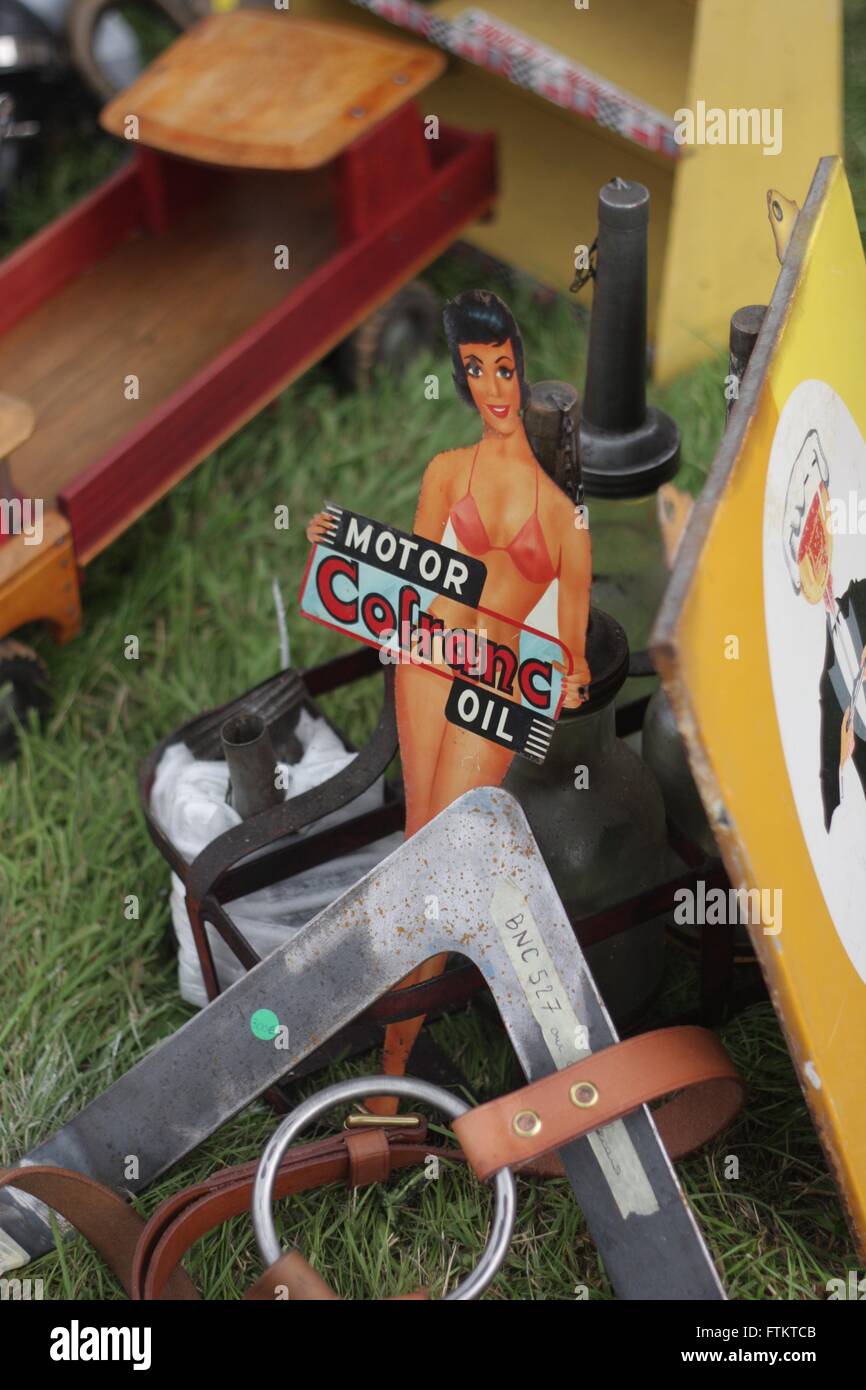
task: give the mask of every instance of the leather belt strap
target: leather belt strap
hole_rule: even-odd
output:
[[[635,1111],[643,1104],[676,1091],[681,1092],[652,1116],[673,1159],[706,1142],[733,1119],[744,1099],[745,1086],[720,1041],[704,1028],[683,1026],[657,1030],[622,1041],[514,1092],[478,1107],[456,1120],[452,1127],[471,1166],[483,1180],[505,1167],[516,1167],[525,1159],[536,1159]]]
[[[467,1113],[452,1124],[464,1151],[428,1145],[426,1120],[409,1130],[383,1127],[347,1132],[292,1148],[281,1162],[274,1187],[278,1198],[343,1180],[353,1188],[386,1179],[394,1171],[423,1164],[429,1155],[468,1162],[482,1179],[507,1166],[551,1177],[558,1171],[556,1149],[637,1109],[640,1105],[675,1091],[681,1092],[653,1115],[672,1159],[710,1140],[733,1119],[744,1097],[744,1085],[719,1040],[701,1027],[676,1027],[636,1036]],[[221,1171],[163,1200],[146,1223],[119,1194],[78,1172],[42,1164],[0,1170],[0,1189],[11,1185],[33,1195],[69,1220],[97,1249],[132,1299],[198,1300],[200,1296],[179,1263],[189,1248],[202,1236],[231,1217],[248,1211],[258,1165],[256,1161]],[[281,1256],[245,1294],[247,1300],[335,1300],[337,1296],[296,1249]],[[421,1290],[393,1301],[425,1299]]]
[[[170,1277],[187,1250],[206,1233],[230,1218],[249,1210],[258,1162],[254,1162],[224,1171],[169,1198],[156,1209],[140,1233],[131,1276],[131,1296],[135,1299],[155,1300],[167,1296]],[[342,1180],[354,1187],[385,1179],[394,1171],[422,1164],[430,1152],[442,1158],[463,1158],[459,1151],[426,1145],[426,1122],[422,1120],[409,1137],[404,1130],[346,1132],[291,1149],[279,1167],[274,1192],[277,1199]],[[336,1297],[296,1250],[276,1263],[284,1266],[281,1277],[261,1278],[245,1296],[252,1299],[274,1297],[273,1288],[284,1283],[290,1300]],[[265,1274],[273,1275],[276,1265]],[[377,1152],[372,1158],[373,1143]]]
[[[124,1198],[109,1188],[75,1171],[44,1165],[0,1170],[0,1188],[14,1186],[41,1200],[71,1222],[94,1246],[133,1300],[199,1300],[200,1295],[178,1262],[199,1238],[228,1219],[249,1210],[258,1161],[224,1170],[165,1199],[145,1223]],[[275,1197],[283,1197],[343,1180],[352,1188],[387,1179],[393,1171],[423,1164],[429,1155],[462,1161],[460,1150],[426,1144],[427,1120],[418,1116],[419,1122],[408,1135],[404,1129],[347,1132],[292,1148],[280,1166],[275,1184]],[[248,1300],[334,1300],[337,1296],[297,1250],[291,1250],[266,1271],[244,1296]],[[427,1298],[423,1290],[397,1300]]]
[[[482,973],[475,964],[468,963],[461,966],[449,968],[445,973],[409,986],[396,986],[367,1009],[360,1017],[365,1021],[388,1024],[416,1018],[419,1013],[429,1014],[446,1007],[453,1007],[466,1002],[487,985]]]
[[[352,1189],[378,1182],[386,1182],[391,1170],[391,1151],[386,1132],[380,1128],[355,1133],[351,1136],[352,1142],[348,1144],[349,1170],[349,1185]]]
[[[124,1199],[111,1189],[75,1171],[47,1165],[31,1165],[16,1169],[0,1168],[0,1189],[13,1186],[32,1195],[72,1222],[78,1231],[92,1244],[112,1270],[128,1294],[132,1296],[131,1272],[144,1225],[143,1220]],[[183,1269],[176,1269],[166,1284],[166,1297],[179,1300],[198,1299],[199,1295]]]

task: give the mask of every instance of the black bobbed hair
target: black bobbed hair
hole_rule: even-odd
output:
[[[497,345],[511,339],[521,396],[521,406],[525,410],[529,402],[530,392],[525,377],[523,341],[518,326],[508,306],[494,292],[476,289],[465,291],[446,303],[443,312],[443,323],[453,365],[453,381],[459,397],[474,407],[465,369],[459,350],[460,345],[472,342]]]

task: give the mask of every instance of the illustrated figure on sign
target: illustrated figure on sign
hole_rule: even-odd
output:
[[[584,653],[590,599],[591,552],[588,528],[576,528],[574,503],[541,468],[529,444],[522,419],[529,400],[521,335],[511,312],[495,294],[478,290],[464,293],[444,307],[444,321],[457,392],[478,414],[482,432],[476,444],[434,456],[423,475],[413,532],[440,543],[450,522],[458,551],[482,560],[488,570],[483,592],[483,605],[516,621],[496,620],[444,597],[436,598],[430,609],[450,629],[463,629],[495,642],[519,645],[519,629],[554,579],[559,579],[558,636],[574,657],[575,669],[565,680],[565,708],[576,708],[591,677]],[[407,834],[411,834],[470,788],[501,783],[514,754],[446,721],[447,685],[423,665],[402,664],[397,671],[397,711],[407,804]]]
[[[820,778],[825,827],[829,832],[833,815],[841,800],[843,771],[850,758],[866,793],[866,648],[862,637],[866,630],[866,580],[854,580],[837,600],[834,593],[832,575],[832,532],[830,526],[829,469],[816,430],[810,430],[795,460],[788,485],[783,516],[783,544],[785,561],[794,591],[812,605],[822,603],[826,613],[827,631],[824,665],[819,684],[821,728]]]
[[[558,638],[572,654],[573,672],[562,671],[565,708],[576,708],[585,699],[590,673],[585,654],[591,583],[591,548],[588,527],[576,523],[575,503],[538,463],[524,428],[524,413],[529,402],[521,334],[508,307],[490,291],[471,290],[446,303],[443,318],[457,392],[478,414],[481,429],[476,444],[439,453],[426,467],[412,531],[419,536],[441,544],[450,524],[456,550],[484,561],[487,573],[482,596],[483,607],[508,617],[495,618],[440,595],[429,609],[447,628],[467,631],[467,642],[490,640],[518,648],[521,627],[551,584],[558,579]],[[398,726],[407,808],[406,833],[409,837],[467,790],[501,783],[515,754],[448,721],[444,712],[450,687],[424,662],[400,662],[395,676]],[[423,1019],[389,1026],[386,1037],[385,1070],[389,1075],[400,1072]],[[444,967],[444,959],[433,958],[402,982],[407,985],[430,977]],[[322,512],[310,522],[307,535],[312,544],[322,539],[330,519]]]

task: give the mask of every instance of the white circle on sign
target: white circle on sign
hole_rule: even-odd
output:
[[[774,436],[765,486],[763,525],[763,580],[765,625],[774,702],[788,775],[806,846],[833,925],[856,972],[866,983],[866,739],[855,737],[856,759],[848,756],[840,767],[843,709],[854,695],[855,730],[866,731],[866,680],[858,687],[857,676],[866,636],[866,539],[857,523],[859,498],[866,500],[866,444],[845,402],[827,383],[814,379],[801,382],[785,402]],[[803,532],[817,536],[817,574],[821,574],[820,529],[807,527],[808,512],[822,478],[826,478],[831,529],[829,566],[824,598],[809,602],[798,564]]]

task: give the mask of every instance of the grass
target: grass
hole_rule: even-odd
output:
[[[173,1031],[191,1012],[177,996],[168,925],[168,871],[145,834],[136,792],[136,765],[159,738],[196,712],[253,685],[276,669],[278,649],[270,586],[277,577],[288,605],[292,661],[305,667],[346,648],[341,638],[301,619],[292,604],[306,551],[303,523],[327,496],[347,500],[359,510],[410,527],[420,473],[433,452],[471,439],[473,419],[454,397],[443,354],[362,396],[341,396],[324,367],[310,373],[215,454],[95,563],[86,574],[84,633],[69,647],[55,650],[39,630],[30,636],[50,664],[57,703],[45,729],[25,731],[19,762],[0,768],[0,1040],[3,1058],[0,1157],[8,1162],[37,1143]],[[679,1166],[683,1185],[732,1297],[750,1299],[823,1298],[825,1283],[857,1265],[838,1199],[772,1009],[762,1003],[735,1017],[721,1033],[750,1090],[745,1111],[722,1140]],[[409,1175],[351,1196],[339,1188],[295,1198],[281,1217],[286,1240],[295,1233],[306,1255],[346,1298],[407,1291],[425,1282],[444,1292],[469,1268],[488,1229],[491,1198],[466,1172],[450,1169],[435,1183]],[[566,1184],[520,1181],[517,1231],[506,1264],[487,1298],[520,1300],[612,1297],[593,1244]],[[723,364],[716,360],[656,395],[683,427],[683,484],[696,491],[710,464],[723,418]],[[115,157],[110,146],[70,142],[14,203],[6,247],[23,238],[103,175]],[[520,287],[507,293],[524,330],[532,377],[584,379],[585,329],[562,304],[539,305]],[[167,1194],[227,1164],[257,1158],[274,1125],[273,1113],[259,1103],[221,1129],[139,1201],[146,1214]],[[476,1009],[434,1025],[434,1035],[461,1066],[477,1095],[498,1093],[515,1081],[511,1049]],[[236,1298],[259,1272],[249,1220],[241,1216],[194,1247],[186,1267],[207,1299]],[[860,216],[866,215],[866,68],[866,6],[848,6],[848,165]],[[82,1239],[75,1239],[31,1268],[50,1298],[120,1298],[121,1288]],[[379,691],[368,681],[329,706],[349,736],[360,742],[374,725]],[[476,272],[451,256],[429,272],[436,287],[451,292],[474,282]],[[663,1003],[685,998],[694,985],[689,962],[671,954]],[[298,1088],[304,1096],[339,1075],[376,1069],[370,1058],[335,1069]],[[426,401],[423,378],[432,370],[442,382],[441,400]],[[274,529],[274,507],[289,506],[291,529]],[[140,659],[124,659],[125,638],[139,637]],[[138,920],[123,916],[128,895],[138,898]]]

